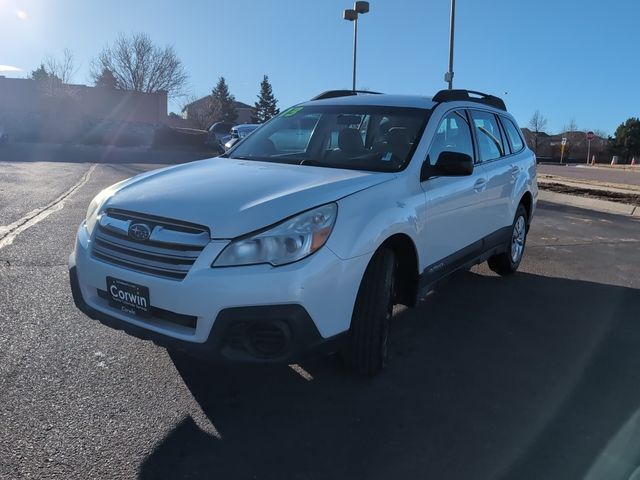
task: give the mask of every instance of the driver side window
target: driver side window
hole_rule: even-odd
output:
[[[449,112],[441,121],[434,136],[429,153],[429,161],[430,165],[435,165],[440,154],[445,151],[449,151],[467,154],[474,159],[473,146],[470,127],[464,110],[456,110],[458,111]]]

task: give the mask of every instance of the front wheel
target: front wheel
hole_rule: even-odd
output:
[[[375,376],[383,369],[387,359],[387,346],[389,330],[389,324],[392,314],[394,299],[394,286],[395,256],[393,251],[384,248],[375,253],[365,272],[358,292],[350,326],[348,342],[343,353],[345,363],[356,373],[368,376]]]
[[[512,232],[506,252],[493,256],[488,259],[488,264],[491,270],[503,276],[515,273],[519,266],[523,255],[526,241],[527,229],[527,212],[524,206],[520,204],[517,209],[512,228]]]

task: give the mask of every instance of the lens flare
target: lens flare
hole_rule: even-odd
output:
[[[20,68],[12,65],[6,65],[0,64],[0,73],[5,72],[18,72],[22,71]]]

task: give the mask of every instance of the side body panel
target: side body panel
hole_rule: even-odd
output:
[[[408,236],[416,246],[425,225],[425,195],[419,184],[419,179],[412,175],[403,174],[392,180],[344,198],[338,202],[338,214],[335,227],[326,245],[339,257],[345,259],[366,255],[371,256],[384,241],[396,233]],[[424,267],[424,261],[418,251],[418,264]]]
[[[426,194],[426,227],[419,241],[419,250],[424,257],[426,265],[432,265],[446,257],[475,243],[488,233],[483,212],[482,196],[486,185],[486,177],[482,168],[476,167],[472,175],[457,177],[441,177],[431,178],[421,184]]]

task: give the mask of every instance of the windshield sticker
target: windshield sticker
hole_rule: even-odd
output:
[[[301,111],[304,108],[300,106],[301,107],[293,107],[287,110],[282,113],[282,117],[291,117],[295,115]]]
[[[392,152],[388,152],[380,159],[383,161],[390,161],[392,158]]]

